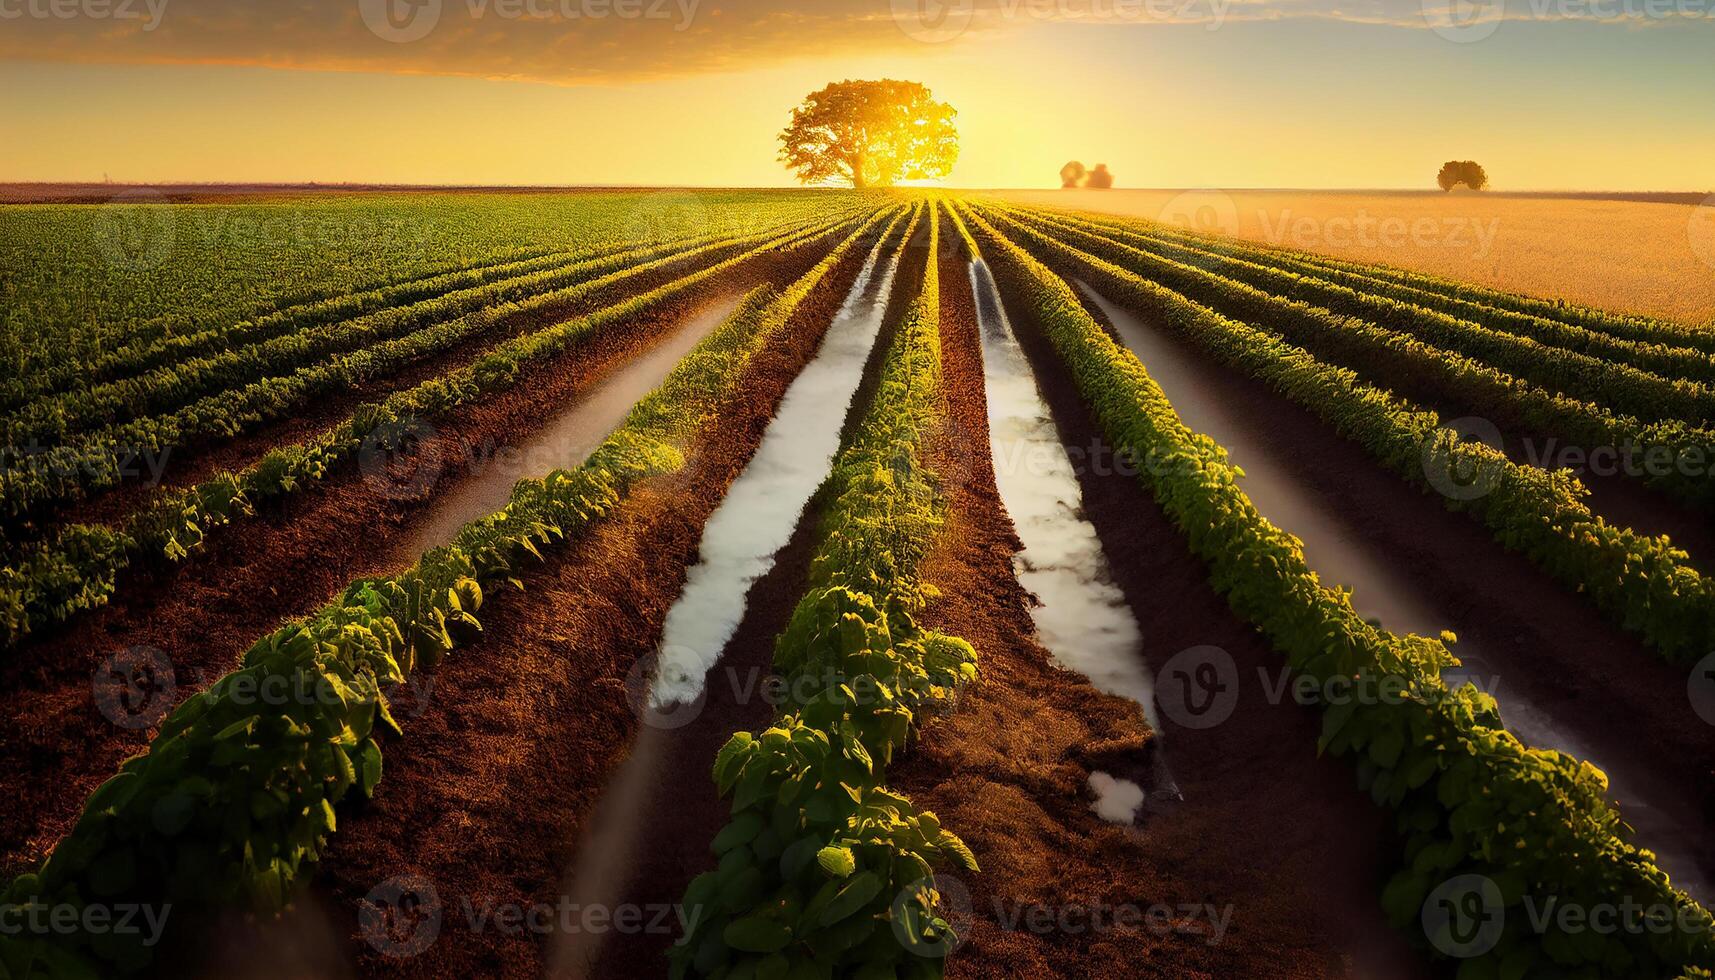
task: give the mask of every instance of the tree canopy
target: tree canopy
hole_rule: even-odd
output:
[[[944,177],[958,157],[958,136],[954,122],[956,112],[949,104],[935,101],[930,91],[920,83],[885,79],[876,81],[850,80],[833,83],[810,95],[792,112],[792,121],[780,135],[781,158],[803,184],[844,181],[855,187],[889,186],[899,181]]]
[[[1447,161],[1442,167],[1437,177],[1438,184],[1443,191],[1451,191],[1454,187],[1463,184],[1473,190],[1484,190],[1488,184],[1488,178],[1484,169],[1474,161]]]

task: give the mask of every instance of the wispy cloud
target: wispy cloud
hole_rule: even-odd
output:
[[[1471,31],[1471,25],[1516,20],[1602,20],[1636,25],[1715,17],[1715,0],[0,0],[0,57],[77,62],[252,65],[278,68],[456,75],[576,84],[613,83],[762,65],[792,58],[921,49],[1036,23],[1069,21],[1096,24],[1199,24],[1211,29],[1228,23],[1297,19],[1321,19],[1419,29]]]

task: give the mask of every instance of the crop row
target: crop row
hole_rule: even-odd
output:
[[[241,668],[188,699],[166,718],[148,752],[130,759],[89,798],[81,818],[38,871],[14,879],[0,902],[68,904],[123,901],[197,909],[241,906],[263,916],[277,914],[337,827],[337,806],[355,790],[371,796],[382,778],[381,729],[401,730],[388,710],[387,692],[415,671],[434,666],[475,631],[484,588],[519,580],[521,563],[608,516],[640,481],[684,467],[683,446],[709,422],[757,352],[784,326],[803,299],[882,215],[876,213],[782,296],[760,288],[630,413],[625,422],[578,468],[519,482],[507,507],[462,529],[452,545],[427,552],[413,568],[396,576],[355,581],[330,605],[261,639],[243,655]],[[69,959],[92,956],[110,971],[145,967],[151,953],[133,938],[81,933],[67,937],[0,937],[0,961],[11,976],[61,975]],[[258,690],[315,692],[313,697],[257,698]]]
[[[1627,447],[1649,459],[1650,465],[1626,472],[1695,506],[1715,506],[1715,480],[1709,473],[1715,461],[1715,431],[1674,420],[1647,424],[1594,403],[1543,388],[1459,352],[1436,346],[1410,333],[1357,317],[1342,315],[1304,301],[1276,295],[1200,267],[1088,233],[1078,227],[1045,220],[1037,223],[1094,255],[1116,263],[1213,308],[1253,322],[1265,322],[1296,343],[1365,374],[1382,364],[1417,388],[1432,388],[1441,403],[1468,406],[1474,411],[1538,432],[1560,435],[1586,447]]]
[[[333,360],[215,394],[163,414],[110,425],[41,452],[24,452],[0,473],[0,516],[15,523],[29,514],[112,487],[123,480],[127,459],[189,449],[219,439],[234,437],[292,413],[312,398],[345,390],[391,375],[405,366],[533,316],[549,316],[611,287],[666,274],[689,264],[742,251],[776,234],[773,229],[743,237],[706,241],[664,257],[635,256],[630,265],[567,285],[514,299],[501,299],[448,320]]]
[[[277,311],[445,272],[476,260],[507,259],[628,242],[638,245],[694,233],[760,231],[753,222],[818,218],[824,209],[861,203],[861,195],[790,195],[759,191],[631,192],[561,193],[393,193],[377,195],[307,194],[208,204],[25,205],[0,211],[0,273],[6,296],[0,314],[0,375],[26,377],[61,364],[93,362],[131,343],[215,329]]]
[[[203,396],[302,368],[318,360],[337,361],[336,355],[361,349],[470,312],[587,281],[629,267],[655,261],[719,239],[712,237],[646,245],[616,251],[571,257],[515,274],[497,275],[466,288],[440,289],[426,298],[387,307],[356,318],[300,327],[247,346],[227,347],[200,357],[189,354],[154,370],[46,397],[0,422],[0,433],[12,444],[51,444],[116,419],[132,419],[181,407]]]
[[[10,413],[33,400],[69,389],[79,389],[227,347],[249,344],[298,330],[355,317],[381,309],[416,302],[449,292],[582,259],[599,257],[625,250],[625,246],[591,247],[569,250],[533,251],[499,260],[480,260],[427,276],[414,276],[323,299],[283,306],[251,317],[186,332],[166,333],[143,331],[126,336],[111,349],[85,359],[65,358],[0,382],[0,407]]]
[[[1507,313],[1584,329],[1649,347],[1689,349],[1715,354],[1715,334],[1706,329],[1657,318],[1619,313],[1571,303],[1522,295],[1476,284],[1381,265],[1343,260],[1327,255],[1247,242],[1225,236],[1217,237],[1150,222],[1146,231],[1153,237],[1207,250],[1245,256],[1266,264],[1290,264],[1322,276],[1355,276],[1362,280],[1406,288],[1437,302],[1448,301],[1445,311],[1473,314],[1472,319]],[[1097,214],[1079,214],[1091,222],[1128,231],[1145,230],[1145,223]]]
[[[395,393],[378,404],[363,404],[347,419],[307,442],[272,449],[254,464],[237,473],[221,473],[191,488],[164,492],[118,527],[73,524],[46,541],[21,546],[17,559],[0,571],[0,649],[14,644],[27,633],[107,602],[117,587],[119,574],[140,558],[181,560],[200,547],[209,531],[250,515],[259,502],[308,489],[357,457],[365,447],[385,447],[391,437],[408,430],[415,420],[436,417],[514,386],[531,363],[582,344],[603,329],[684,295],[735,267],[777,249],[804,245],[811,238],[830,234],[837,222],[802,231],[789,231],[756,243],[748,250],[605,309],[509,340],[467,365]]]
[[[1461,441],[1458,434],[1441,426],[1439,417],[1361,379],[1355,372],[1325,363],[1270,329],[1226,317],[1164,286],[1022,226],[1012,225],[1036,250],[1055,256],[1050,264],[1071,265],[1159,324],[1228,365],[1258,379],[1330,424],[1341,436],[1361,446],[1387,468],[1421,490],[1437,491],[1432,474],[1463,475],[1478,492],[1444,495],[1448,506],[1484,524],[1504,547],[1522,553],[1565,586],[1583,593],[1616,624],[1637,634],[1669,661],[1690,662],[1704,656],[1715,642],[1715,582],[1701,575],[1666,537],[1650,537],[1600,520],[1581,499],[1588,493],[1571,474],[1517,464],[1489,445]]]
[[[1165,227],[1092,217],[1078,216],[1076,224],[1131,242],[1169,249],[1195,264],[1193,255],[1222,254],[1345,286],[1365,295],[1386,297],[1414,306],[1431,309],[1502,332],[1524,336],[1555,347],[1625,364],[1659,375],[1707,384],[1715,382],[1715,344],[1689,346],[1675,342],[1673,334],[1659,332],[1651,339],[1627,338],[1546,316],[1484,304],[1426,287],[1406,272],[1392,278],[1378,267],[1349,265],[1306,254],[1231,240],[1213,241]]]
[[[1615,362],[1552,346],[1530,338],[1498,331],[1436,311],[1286,270],[1210,251],[1188,250],[1156,243],[1149,246],[1150,251],[1177,252],[1183,260],[1275,294],[1313,303],[1339,313],[1360,317],[1413,333],[1428,342],[1464,353],[1531,382],[1649,421],[1677,419],[1700,425],[1715,417],[1715,388],[1693,381],[1661,377],[1627,363]],[[1076,223],[1054,218],[1056,225],[1073,227]]]
[[[939,344],[938,220],[931,204],[927,233],[931,243],[921,285],[888,351],[876,395],[837,458],[819,497],[824,502],[809,586],[775,647],[774,664],[795,696],[768,730],[736,733],[717,754],[712,773],[723,798],[731,798],[731,820],[712,842],[719,865],[690,883],[682,902],[697,913],[688,936],[670,951],[673,977],[939,977],[954,938],[937,905],[933,868],[944,863],[975,871],[977,860],[959,838],[886,785],[886,766],[906,744],[921,713],[948,707],[961,687],[976,678],[976,654],[965,641],[928,631],[914,622],[932,588],[922,579],[922,560],[942,525],[944,504],[923,461],[924,443],[943,418]]]
[[[1500,938],[1491,950],[1463,961],[1458,974],[1466,978],[1669,976],[1715,965],[1715,919],[1671,885],[1650,854],[1630,844],[1620,816],[1606,801],[1606,779],[1597,768],[1560,753],[1526,748],[1504,727],[1496,700],[1468,686],[1450,690],[1440,672],[1456,662],[1443,638],[1395,635],[1363,620],[1345,592],[1324,586],[1306,562],[1300,541],[1264,519],[1239,485],[1240,473],[1217,443],[1188,429],[1138,359],[1118,345],[1083,308],[1072,288],[979,215],[973,218],[984,242],[993,242],[1002,291],[1042,326],[1113,445],[1140,461],[1138,479],[1180,529],[1235,612],[1258,628],[1298,674],[1324,682],[1333,676],[1405,691],[1404,697],[1369,703],[1324,704],[1321,749],[1351,760],[1371,798],[1395,811],[1404,842],[1404,861],[1384,890],[1383,905],[1396,925],[1415,924],[1433,888],[1465,873],[1493,880],[1505,909]],[[1625,902],[1678,914],[1679,927],[1665,930],[1567,931],[1553,925],[1534,930],[1521,904],[1553,895],[1563,904],[1595,909]]]

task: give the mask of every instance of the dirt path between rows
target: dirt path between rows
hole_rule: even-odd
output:
[[[861,248],[826,280],[746,372],[738,391],[690,446],[685,471],[640,485],[614,516],[525,576],[526,591],[497,590],[484,610],[485,633],[438,669],[422,715],[405,722],[407,736],[387,747],[385,776],[375,799],[344,814],[314,887],[285,922],[262,933],[232,921],[205,939],[206,956],[187,973],[212,976],[273,976],[282,969],[321,976],[541,976],[557,940],[562,877],[575,860],[593,810],[641,731],[631,674],[659,639],[662,623],[697,555],[702,527],[753,453],[787,386],[810,357],[863,259]],[[441,913],[421,950],[400,940],[409,928],[383,943],[362,928],[365,903],[385,909],[403,888],[420,897],[427,882]],[[699,759],[695,773],[668,782],[691,797],[707,783],[708,759]],[[677,921],[652,917],[635,927],[670,939]],[[547,909],[534,925],[507,922],[508,910]]]
[[[984,869],[959,881],[969,891],[969,937],[953,955],[950,977],[1410,977],[1424,975],[1419,959],[1382,920],[1379,899],[1385,856],[1392,852],[1386,817],[1357,792],[1349,768],[1315,756],[1318,720],[1297,708],[1261,706],[1211,730],[1191,731],[1170,724],[1160,740],[1185,801],[1148,805],[1137,828],[1105,822],[1092,812],[1089,773],[1148,770],[1135,763],[1154,739],[1135,703],[1095,691],[1080,675],[1061,670],[1035,641],[1026,596],[1011,571],[1017,543],[993,481],[977,324],[962,260],[943,263],[943,350],[952,421],[936,462],[952,479],[952,519],[933,574],[945,595],[924,614],[924,623],[971,640],[979,652],[982,680],[951,715],[931,723],[913,755],[890,773],[891,781],[968,841]],[[1145,658],[1156,671],[1180,649],[1219,643],[1242,663],[1272,664],[1276,656],[1229,612],[1166,518],[1130,477],[1078,466],[1087,514],[1100,533],[1117,581],[1143,626]],[[1014,320],[1067,447],[1089,447],[1097,431],[1069,379],[1031,322]]]
[[[127,756],[146,747],[153,725],[172,705],[235,667],[237,659],[252,642],[282,621],[312,612],[356,577],[386,572],[394,542],[409,536],[430,513],[435,494],[452,493],[473,474],[450,465],[407,497],[390,481],[369,479],[351,465],[313,489],[264,506],[256,516],[215,535],[207,550],[185,565],[147,570],[129,582],[116,603],[77,618],[62,631],[27,642],[0,662],[0,685],[13,695],[14,709],[0,719],[0,790],[14,803],[0,814],[0,872],[11,874],[33,867],[69,827],[86,797]],[[562,407],[581,398],[640,352],[651,348],[715,297],[762,281],[789,282],[820,257],[813,248],[770,256],[710,283],[705,290],[601,332],[586,344],[530,369],[520,385],[436,423],[444,440],[458,445],[508,447],[522,443]],[[130,702],[96,698],[96,672],[105,691],[130,683],[139,688]],[[118,655],[117,673],[104,669]]]

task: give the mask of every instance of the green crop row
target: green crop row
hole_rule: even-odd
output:
[[[1030,244],[1055,256],[1055,263],[1073,263],[1094,282],[1224,363],[1262,381],[1332,425],[1341,436],[1363,447],[1381,464],[1416,487],[1433,492],[1439,488],[1431,475],[1443,473],[1478,492],[1443,495],[1449,508],[1462,511],[1488,527],[1500,545],[1523,554],[1562,584],[1584,594],[1616,624],[1639,635],[1666,660],[1693,663],[1715,645],[1715,582],[1701,575],[1666,537],[1646,537],[1627,527],[1608,525],[1583,502],[1588,492],[1571,474],[1516,464],[1491,446],[1463,440],[1440,424],[1440,418],[1362,380],[1355,372],[1324,363],[1272,330],[1229,319],[1159,284],[1024,227],[1013,225]]]
[[[623,251],[630,246],[610,247],[594,246],[569,250],[533,251],[496,261],[482,260],[427,276],[411,277],[303,304],[289,305],[238,321],[184,333],[129,337],[113,348],[82,361],[69,358],[14,377],[0,385],[0,405],[9,413],[36,399],[147,371],[174,361],[200,356],[228,347],[250,344],[299,330],[356,317],[382,309],[414,303],[446,293],[586,259],[597,258]]]
[[[293,413],[312,398],[365,384],[469,339],[482,336],[527,317],[551,315],[605,289],[637,279],[671,274],[675,269],[742,251],[778,234],[771,230],[742,237],[717,239],[664,257],[638,260],[620,270],[538,294],[484,306],[452,319],[338,358],[206,397],[161,415],[114,424],[37,453],[9,447],[17,455],[0,474],[0,519],[15,522],[54,505],[61,505],[120,483],[131,454],[155,455],[235,436]]]
[[[1086,232],[1076,226],[1050,221],[1041,223],[1093,255],[1112,261],[1215,309],[1252,322],[1265,322],[1295,343],[1365,374],[1380,363],[1416,385],[1429,385],[1445,403],[1464,405],[1504,422],[1563,437],[1585,447],[1628,447],[1649,459],[1651,465],[1626,472],[1689,503],[1704,507],[1715,506],[1715,432],[1675,420],[1646,424],[1596,404],[1542,388],[1461,353],[1436,346],[1408,333],[1357,317],[1342,315],[1297,299],[1278,296],[1211,271]]]
[[[123,902],[186,910],[239,906],[261,915],[276,915],[337,827],[337,806],[355,790],[372,795],[383,774],[379,730],[400,730],[388,709],[388,690],[417,670],[433,666],[475,630],[484,588],[518,580],[520,563],[550,545],[578,535],[611,512],[641,480],[684,467],[683,447],[709,422],[753,358],[785,324],[808,293],[881,215],[877,212],[783,296],[760,288],[631,412],[624,423],[577,469],[519,482],[507,507],[462,529],[451,546],[433,549],[402,575],[353,582],[337,600],[305,620],[279,628],[250,647],[238,670],[189,698],[167,717],[147,752],[131,759],[90,797],[78,822],[39,870],[15,879],[0,900],[12,906],[32,901],[80,908],[89,902]],[[81,933],[71,936],[0,936],[0,963],[9,977],[66,976],[98,960],[107,971],[144,968],[151,953],[132,937]],[[281,698],[257,697],[269,690],[312,693]]]
[[[250,345],[228,346],[202,356],[188,354],[156,369],[46,397],[0,422],[0,436],[13,445],[51,445],[118,419],[138,419],[180,408],[207,395],[221,393],[250,382],[292,372],[303,367],[413,332],[423,327],[488,307],[567,287],[707,244],[711,238],[679,245],[652,245],[605,255],[564,260],[545,268],[389,307],[355,318],[299,328]]]
[[[739,254],[613,306],[505,342],[465,366],[396,393],[379,403],[360,406],[351,417],[308,442],[272,449],[253,465],[237,473],[220,473],[191,488],[164,492],[117,527],[71,524],[49,540],[21,546],[17,559],[0,570],[0,650],[13,645],[28,633],[109,601],[121,573],[139,558],[180,560],[202,545],[208,531],[254,513],[256,503],[307,489],[359,456],[365,447],[386,447],[390,434],[405,433],[416,420],[436,417],[514,386],[526,365],[584,342],[605,328],[683,295],[741,264],[777,249],[801,245],[811,238],[831,234],[839,223],[780,233]]]
[[[1140,462],[1138,478],[1183,533],[1234,611],[1261,631],[1298,674],[1322,681],[1335,677],[1406,692],[1399,698],[1323,705],[1322,749],[1352,761],[1373,800],[1394,810],[1404,839],[1404,861],[1385,888],[1382,904],[1397,926],[1414,926],[1435,887],[1464,874],[1492,880],[1506,913],[1494,948],[1460,962],[1460,980],[1551,976],[1567,978],[1665,977],[1715,965],[1715,919],[1670,883],[1650,854],[1631,845],[1620,815],[1605,801],[1607,782],[1600,770],[1558,752],[1528,749],[1504,728],[1496,700],[1468,686],[1450,690],[1440,672],[1457,662],[1446,646],[1454,639],[1395,635],[1363,620],[1344,591],[1325,587],[1306,562],[1300,541],[1264,519],[1238,484],[1240,473],[1216,442],[1187,428],[1142,364],[1096,324],[1067,284],[978,215],[973,218],[985,243],[993,242],[1002,291],[1044,329],[1111,443]],[[1548,898],[1590,910],[1629,902],[1681,916],[1681,927],[1666,930],[1568,931],[1551,924],[1536,930],[1521,903]],[[1257,343],[1280,343],[1258,334]]]
[[[549,253],[658,242],[683,235],[722,231],[728,236],[786,221],[832,216],[833,210],[867,203],[863,193],[740,191],[353,194],[316,192],[204,203],[152,203],[148,192],[121,191],[112,205],[16,205],[0,211],[0,280],[5,282],[6,302],[0,304],[0,384],[102,360],[113,352],[181,335],[219,330],[285,310],[437,275],[478,262],[505,262]]]
[[[1389,298],[1367,294],[1339,284],[1213,252],[1178,249],[1156,243],[1149,250],[1178,251],[1184,260],[1272,293],[1298,299],[1415,334],[1430,343],[1464,353],[1524,379],[1647,421],[1677,419],[1699,424],[1715,418],[1715,388],[1693,381],[1660,377],[1637,367],[1547,345],[1533,339],[1493,330],[1479,324]]]
[[[1344,286],[1363,294],[1387,297],[1407,304],[1439,311],[1498,331],[1525,336],[1551,346],[1599,357],[1660,375],[1708,384],[1715,382],[1715,343],[1698,347],[1676,343],[1672,334],[1657,333],[1648,339],[1624,337],[1542,315],[1485,304],[1429,288],[1408,274],[1391,278],[1381,268],[1329,262],[1321,257],[1275,248],[1267,248],[1232,239],[1211,240],[1159,226],[1048,211],[1055,217],[1131,241],[1177,250],[1182,260],[1195,264],[1210,253],[1232,256]]]
[[[264,337],[247,346],[236,335],[251,333],[240,326],[224,332],[218,350],[199,352],[171,342],[160,346],[157,355],[172,359],[150,370],[44,397],[0,421],[0,432],[10,444],[50,444],[113,420],[138,418],[184,406],[202,396],[296,369],[317,360],[360,349],[489,306],[516,301],[688,251],[731,236],[711,234],[613,250],[599,250],[453,274],[311,307],[312,315],[284,318],[290,327],[265,319]],[[343,305],[392,301],[361,316],[314,322]],[[808,227],[823,218],[774,225],[772,232]]]
[[[906,744],[919,713],[946,707],[976,675],[975,653],[966,642],[924,629],[914,622],[932,588],[922,580],[921,562],[942,524],[944,504],[922,458],[924,441],[943,419],[939,341],[938,222],[930,205],[930,246],[922,283],[888,352],[875,397],[839,455],[819,498],[825,501],[808,589],[775,647],[775,667],[796,697],[771,727],[761,733],[739,732],[718,752],[712,772],[722,796],[731,798],[732,819],[712,842],[719,866],[692,881],[682,903],[697,912],[689,935],[670,952],[674,978],[692,974],[721,978],[939,977],[953,937],[951,927],[938,913],[933,874],[938,862],[976,871],[977,861],[961,840],[884,783],[886,766]]]
[[[1690,349],[1715,354],[1715,333],[1703,328],[1651,317],[1617,313],[1583,305],[1516,294],[1486,286],[1388,266],[1344,260],[1321,254],[1253,243],[1226,236],[1214,236],[1154,222],[1145,222],[1081,211],[1076,216],[1095,224],[1133,231],[1146,228],[1152,236],[1201,249],[1251,257],[1267,264],[1287,262],[1323,273],[1349,274],[1407,288],[1458,304],[1458,308],[1485,314],[1514,313],[1540,320],[1582,328],[1648,346]]]

